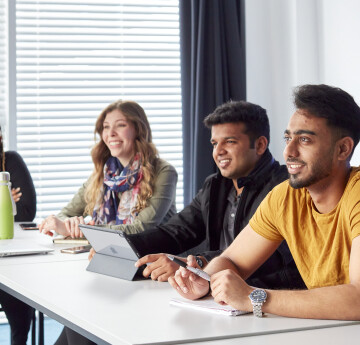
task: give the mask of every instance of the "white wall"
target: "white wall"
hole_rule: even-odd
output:
[[[276,158],[283,162],[282,154],[283,148],[283,133],[289,118],[293,114],[292,95],[292,89],[298,85],[308,83],[323,83],[340,87],[352,94],[359,105],[360,103],[360,44],[358,43],[360,34],[360,1],[356,0],[245,0],[246,16],[247,82],[248,100],[261,105],[268,110],[271,127],[271,141],[270,148]],[[352,160],[353,165],[360,165],[360,147],[358,147]]]

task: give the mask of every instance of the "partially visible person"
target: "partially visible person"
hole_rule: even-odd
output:
[[[174,167],[167,162],[159,158],[157,150],[152,141],[152,136],[149,123],[143,108],[137,103],[130,101],[117,101],[104,109],[98,118],[95,125],[95,133],[99,138],[91,152],[94,168],[93,173],[66,207],[56,216],[51,216],[45,219],[40,225],[40,232],[51,235],[53,230],[62,235],[76,237],[83,236],[78,225],[84,222],[84,216],[92,215],[92,224],[108,227],[130,233],[136,233],[141,232],[165,222],[176,213],[175,200],[177,177],[177,173]],[[89,340],[66,327],[55,344],[93,344]]]
[[[10,151],[4,152],[2,132],[0,126],[0,167],[1,171],[6,171],[10,173],[10,181],[12,185],[12,195],[16,204],[17,212],[14,220],[18,222],[25,221],[32,221],[36,213],[36,193],[31,176],[21,156],[16,151]],[[34,313],[34,309],[11,295],[0,289],[0,303],[4,310],[10,326],[11,332],[11,345],[26,344],[27,338],[31,323],[32,317]]]
[[[36,212],[36,194],[33,182],[29,171],[21,156],[16,151],[10,151],[4,152],[3,145],[3,137],[0,125],[0,167],[1,171],[6,171],[10,173],[10,181],[12,186],[11,193],[12,191],[12,196],[16,204],[17,213],[14,218],[15,222],[26,221],[31,221],[34,219]]]
[[[269,120],[265,109],[258,105],[243,101],[226,103],[216,108],[204,121],[205,125],[211,129],[211,144],[213,148],[213,158],[219,170],[216,174],[211,175],[206,179],[202,188],[190,204],[165,224],[140,234],[131,235],[132,241],[141,255],[152,253],[139,259],[136,265],[148,264],[143,274],[159,281],[166,281],[178,268],[177,264],[168,259],[165,253],[178,254],[187,251],[197,255],[196,259],[203,268],[208,262],[227,248],[248,222],[261,202],[272,188],[287,178],[288,174],[285,166],[281,166],[273,157],[268,148],[270,137]],[[304,284],[299,274],[285,241],[265,264],[249,277],[249,283],[268,288],[304,288]],[[203,251],[195,251],[191,248],[205,240]]]
[[[360,320],[360,167],[350,167],[350,160],[360,137],[360,108],[355,102],[352,96],[340,89],[326,85],[304,85],[296,88],[294,101],[296,109],[289,122],[284,134],[286,146],[284,150],[284,156],[289,174],[289,179],[273,189],[263,201],[248,224],[224,253],[219,257],[214,259],[205,269],[211,277],[210,288],[208,282],[182,269],[178,270],[174,277],[169,277],[169,282],[180,294],[190,299],[195,299],[206,295],[210,291],[216,302],[246,311],[253,311],[255,316],[261,317],[264,312],[290,317],[347,320]],[[244,281],[268,258],[285,239],[288,244],[300,273],[308,289],[299,291],[260,289],[250,286]],[[188,265],[196,266],[194,258],[189,257]]]

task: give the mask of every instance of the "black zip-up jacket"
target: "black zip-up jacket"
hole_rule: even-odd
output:
[[[174,254],[179,254],[184,252],[202,255],[208,260],[221,254],[220,246],[220,234],[223,229],[223,225],[228,196],[233,184],[232,180],[228,179],[218,173],[209,176],[205,181],[203,187],[188,206],[174,216],[165,224],[156,227],[139,234],[130,235],[131,240],[141,255],[164,252]],[[261,158],[252,172],[247,176],[238,180],[239,187],[244,186],[236,213],[234,227],[235,236],[246,226],[263,199],[273,187],[287,179],[288,175],[286,167],[281,166],[272,156],[268,149]],[[248,283],[257,287],[270,288],[306,288],[296,267],[285,240],[270,258],[248,279]],[[206,251],[199,253],[198,248],[190,250],[200,244]]]

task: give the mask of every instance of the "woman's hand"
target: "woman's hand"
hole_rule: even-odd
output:
[[[84,236],[79,227],[79,224],[85,224],[85,222],[84,218],[81,216],[80,217],[74,216],[75,217],[67,218],[65,221],[65,226],[69,233],[72,238],[75,238],[84,237]],[[90,220],[92,221],[86,223],[87,224],[91,225],[95,225],[95,221],[94,220]]]
[[[22,195],[22,193],[20,191],[20,187],[16,188],[13,188],[11,189],[12,197],[15,202],[18,202],[20,199]]]
[[[70,233],[66,227],[64,222],[59,219],[56,216],[52,215],[43,220],[39,226],[39,231],[44,234],[51,236],[53,236],[53,232],[50,231],[54,231],[64,236],[68,236],[71,234]]]
[[[76,217],[67,218],[64,223],[65,223],[66,228],[69,232],[71,237],[74,238],[84,237],[84,236],[79,227],[79,224],[85,224],[84,218],[81,215],[80,217],[74,216]]]

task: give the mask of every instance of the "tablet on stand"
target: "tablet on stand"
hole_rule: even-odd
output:
[[[134,280],[135,276],[139,269],[138,267],[133,266],[140,256],[124,232],[102,227],[79,224],[79,228],[95,250],[96,252],[89,264],[86,270],[94,272],[119,278],[127,280]]]

